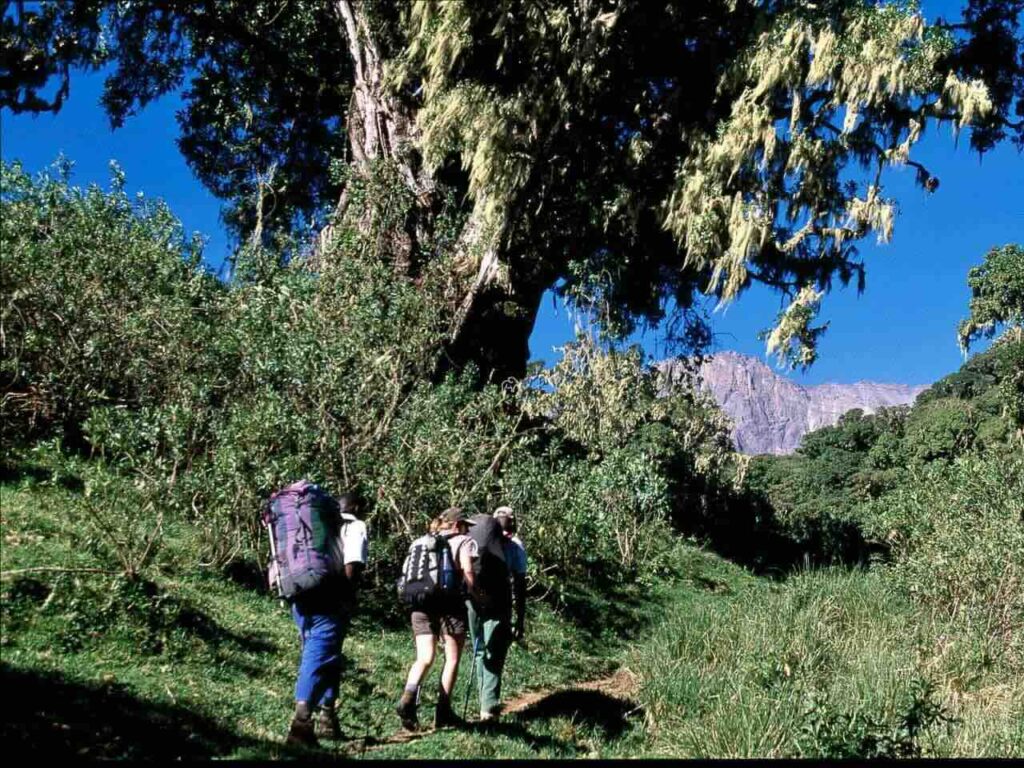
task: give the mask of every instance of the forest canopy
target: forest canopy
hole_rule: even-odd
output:
[[[280,258],[320,258],[357,190],[371,177],[397,180],[388,222],[361,220],[385,239],[384,259],[397,281],[415,282],[438,259],[436,227],[448,227],[441,242],[457,256],[449,264],[445,337],[437,371],[470,363],[496,378],[524,373],[529,335],[545,289],[604,304],[604,332],[621,336],[639,323],[669,320],[680,351],[698,351],[708,339],[699,297],[730,301],[758,281],[777,289],[790,301],[768,336],[768,348],[793,364],[810,365],[823,327],[814,325],[817,307],[834,282],[866,284],[857,243],[871,234],[884,241],[892,234],[895,201],[885,193],[885,168],[909,163],[924,191],[935,191],[939,172],[915,161],[912,147],[938,123],[969,129],[971,147],[982,153],[1004,139],[1024,144],[1024,67],[1019,0],[968,0],[959,17],[927,23],[916,4],[837,0],[815,3],[752,0],[673,2],[575,0],[555,4],[431,2],[399,4],[369,0],[167,0],[3,3],[1,104],[15,111],[59,110],[80,68],[107,71],[103,103],[115,127],[165,92],[181,92],[179,148],[199,178],[226,203],[226,218],[241,239],[293,236]]]

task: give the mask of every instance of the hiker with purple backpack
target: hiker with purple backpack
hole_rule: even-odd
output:
[[[318,746],[317,733],[336,741],[342,738],[336,707],[341,671],[341,648],[357,602],[358,587],[368,554],[368,538],[365,524],[356,517],[360,504],[356,494],[346,493],[335,499],[316,484],[301,480],[273,494],[264,508],[263,519],[270,535],[271,555],[269,580],[272,589],[289,602],[293,618],[299,631],[301,654],[295,689],[295,710],[287,738],[287,743],[313,747]]]

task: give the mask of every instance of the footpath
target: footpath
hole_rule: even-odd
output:
[[[590,722],[600,725],[606,732],[619,733],[628,725],[629,719],[643,713],[642,709],[632,700],[638,685],[637,677],[627,668],[623,667],[609,675],[580,683],[525,692],[507,701],[503,708],[501,720],[494,724],[469,721],[464,729],[485,733],[489,730],[499,730],[511,721],[528,728],[531,720],[544,720],[557,716],[566,717],[574,721]],[[341,744],[334,751],[339,754],[354,756],[375,752],[390,746],[410,743],[436,733],[437,729],[422,726],[418,731],[399,730],[389,737],[359,736]]]

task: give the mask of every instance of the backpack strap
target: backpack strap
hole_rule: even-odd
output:
[[[468,584],[465,573],[461,566],[461,562],[459,556],[464,545],[469,541],[469,537],[465,536],[453,552],[453,563],[460,582],[460,589],[464,594],[468,594]]]

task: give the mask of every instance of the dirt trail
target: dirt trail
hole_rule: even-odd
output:
[[[568,685],[527,692],[507,701],[502,708],[502,720],[507,716],[543,708],[546,703],[582,692],[589,692],[602,695],[622,706],[622,712],[625,716],[635,710],[632,698],[638,687],[638,681],[634,673],[623,667],[612,674],[601,678]],[[435,729],[429,726],[414,732],[401,730],[390,736],[379,738],[371,736],[355,738],[339,751],[353,755],[376,751],[387,746],[411,742],[434,733]],[[471,721],[466,724],[470,728],[487,727],[478,721]]]
[[[630,700],[637,689],[638,685],[636,676],[624,666],[609,676],[577,684],[537,691],[527,692],[507,702],[503,708],[503,714],[513,714],[528,709],[557,694],[563,694],[575,691],[595,691],[620,700]]]

